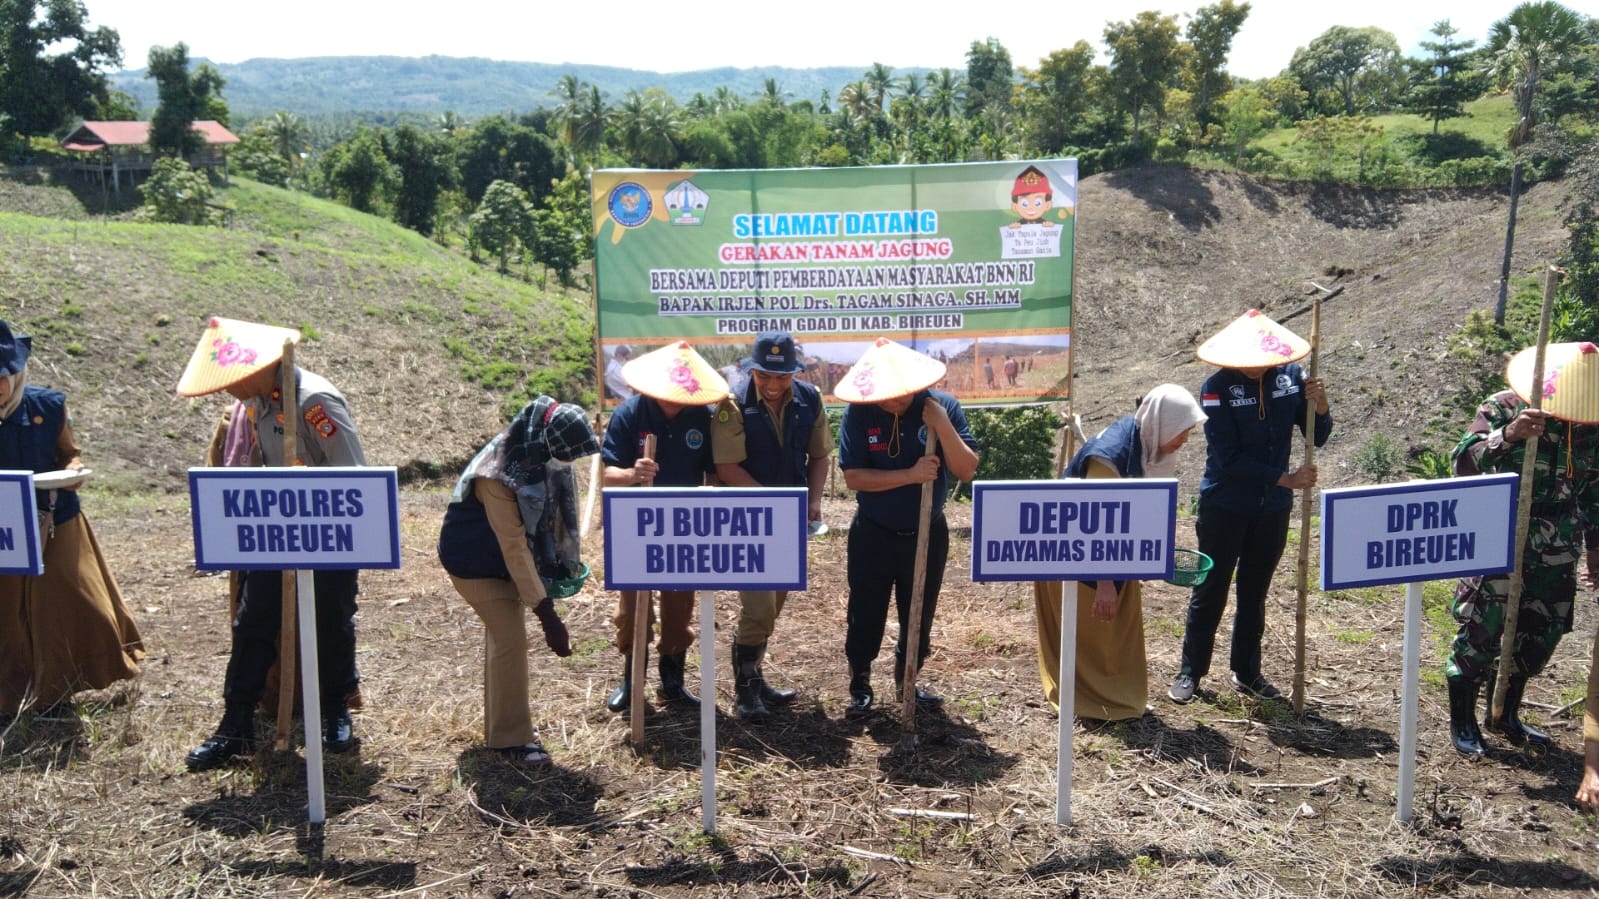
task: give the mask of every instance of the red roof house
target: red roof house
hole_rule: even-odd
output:
[[[60,142],[63,149],[89,157],[74,166],[76,170],[100,173],[101,177],[110,176],[114,187],[120,187],[120,173],[148,171],[155,158],[149,147],[150,123],[141,121],[85,121]],[[206,147],[187,160],[196,168],[222,167],[226,173],[226,147],[240,142],[239,138],[218,122],[211,120],[192,121],[191,127],[205,137]]]

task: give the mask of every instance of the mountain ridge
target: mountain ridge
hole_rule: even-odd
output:
[[[862,77],[868,66],[804,69],[774,66],[745,69],[722,67],[687,72],[663,73],[603,65],[506,61],[475,57],[330,56],[294,58],[259,57],[237,63],[211,63],[227,81],[222,94],[235,118],[257,118],[281,109],[304,115],[331,115],[361,113],[410,113],[424,116],[448,112],[466,116],[521,113],[556,105],[555,88],[568,73],[597,88],[613,101],[632,91],[661,87],[682,104],[698,93],[710,94],[724,86],[744,100],[764,92],[766,79],[775,79],[786,99],[819,101],[824,90],[831,99],[843,85]],[[132,96],[146,114],[156,106],[156,87],[142,67],[110,74],[111,86]],[[927,70],[908,68],[896,71],[897,75]]]

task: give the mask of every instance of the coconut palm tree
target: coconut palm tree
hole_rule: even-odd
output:
[[[280,110],[267,118],[263,124],[263,131],[277,154],[288,162],[291,172],[296,171],[303,163],[305,156],[311,148],[311,132],[309,127],[301,117],[293,113]]]
[[[966,87],[964,77],[947,67],[930,75],[927,84],[929,96],[928,109],[937,120],[946,122],[953,118],[957,111],[964,108]]]
[[[890,91],[894,84],[893,68],[880,63],[873,63],[870,69],[864,74],[863,79],[868,91],[868,96],[877,113],[881,115],[885,112]]]

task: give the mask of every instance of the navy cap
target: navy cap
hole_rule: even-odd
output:
[[[761,333],[756,339],[750,360],[753,370],[774,374],[792,374],[800,372],[803,368],[798,359],[795,344],[791,333],[784,331],[771,331]]]
[[[0,319],[0,374],[15,375],[23,371],[27,360],[31,352],[31,337],[24,335],[14,335],[8,322]]]

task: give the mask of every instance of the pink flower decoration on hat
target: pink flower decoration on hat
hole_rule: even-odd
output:
[[[234,365],[251,365],[257,360],[257,353],[254,349],[246,347],[228,338],[219,338],[213,341],[213,346],[217,348],[212,357],[219,367],[228,367]]]
[[[862,397],[869,397],[875,393],[875,370],[869,365],[858,369],[851,381]]]
[[[1553,397],[1557,391],[1556,382],[1561,369],[1556,368],[1547,374],[1544,380],[1542,397],[1546,399]]]
[[[673,368],[669,371],[669,379],[675,384],[683,388],[688,394],[693,395],[699,392],[701,386],[690,368],[682,359],[675,361]]]
[[[1263,351],[1283,357],[1291,356],[1293,352],[1292,348],[1284,341],[1276,335],[1261,332],[1259,346]]]

